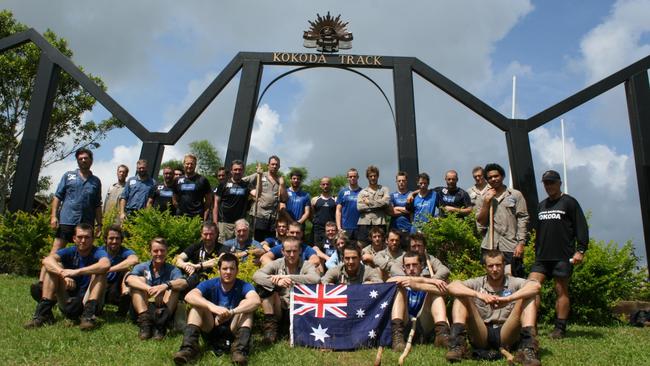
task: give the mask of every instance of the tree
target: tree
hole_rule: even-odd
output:
[[[30,43],[0,54],[0,141],[4,142],[0,145],[0,214],[6,210],[6,199],[10,194],[16,169],[16,165],[27,114],[29,110],[34,81],[41,51],[34,45]],[[45,140],[44,155],[41,168],[66,158],[80,147],[97,148],[100,142],[111,129],[124,125],[113,117],[98,123],[92,121],[82,122],[82,115],[92,109],[95,99],[81,87],[74,79],[64,72],[61,72],[52,112],[49,129]],[[15,33],[26,31],[28,27],[16,21],[10,11],[2,10],[0,14],[0,39]],[[44,36],[52,45],[69,58],[73,55],[65,39],[58,37],[52,30],[47,30]],[[105,89],[103,82],[97,77],[89,76],[96,84]],[[43,184],[39,184],[39,188],[43,188]]]
[[[197,156],[198,160],[197,165],[197,172],[202,175],[207,176],[215,176],[218,168],[222,166],[222,162],[215,147],[207,140],[198,140],[200,141],[195,141],[189,144],[190,150],[193,155]]]

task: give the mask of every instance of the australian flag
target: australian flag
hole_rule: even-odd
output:
[[[311,285],[295,284],[291,293],[291,345],[340,350],[347,350],[380,346],[389,346],[391,342],[391,310],[396,288],[395,282],[386,284],[340,285],[323,284]]]

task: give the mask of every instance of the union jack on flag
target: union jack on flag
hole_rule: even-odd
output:
[[[387,346],[391,344],[391,328],[390,317],[396,286],[394,282],[385,284],[345,285],[326,285],[322,284],[312,285],[295,284],[291,293],[291,308],[290,341],[292,346],[296,345],[319,348],[343,350],[381,346]]]
[[[342,308],[347,307],[347,295],[341,295],[347,290],[347,285],[338,285],[326,292],[326,285],[322,284],[317,284],[314,291],[308,286],[301,284],[295,284],[293,299],[294,305],[302,305],[299,307],[294,308],[294,314],[299,315],[303,315],[314,310],[314,316],[317,318],[324,318],[326,312],[327,312],[339,318],[344,318],[348,315]]]

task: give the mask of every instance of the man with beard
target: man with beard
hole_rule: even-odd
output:
[[[127,287],[124,282],[126,273],[135,265],[140,261],[134,251],[122,246],[124,236],[120,226],[114,225],[108,229],[105,238],[106,245],[99,248],[107,253],[110,261],[111,266],[106,276],[106,280],[107,284],[104,298],[106,303],[118,305],[118,315],[125,316],[131,303],[131,298]]]
[[[209,214],[209,209],[211,206],[212,192],[209,181],[204,177],[196,172],[197,157],[191,154],[186,154],[183,160],[183,165],[185,174],[177,179],[174,188],[173,203],[177,210],[177,215],[182,215],[190,217],[198,216],[207,221]]]
[[[446,183],[446,187],[440,187],[434,188],[437,194],[438,204],[442,217],[449,213],[455,213],[457,216],[462,217],[471,213],[472,209],[472,205],[471,200],[467,192],[457,186],[458,178],[458,173],[454,170],[450,170],[446,172],[444,179]]]
[[[111,185],[108,190],[106,197],[104,201],[103,212],[104,217],[107,213],[107,212],[113,209],[119,209],[119,201],[125,186],[126,179],[128,175],[129,169],[126,165],[120,164],[117,169],[117,182]]]
[[[162,172],[163,184],[159,184],[156,186],[152,197],[148,199],[147,207],[154,207],[162,211],[170,211],[172,215],[175,214],[176,209],[174,208],[172,200],[174,184],[174,173],[172,167],[165,167]]]
[[[188,283],[188,289],[193,289],[199,282],[207,279],[209,274],[217,264],[218,259],[221,254],[231,251],[228,248],[218,243],[216,239],[216,225],[210,221],[206,221],[202,224],[201,233],[201,241],[190,246],[177,256],[176,261],[176,266],[182,270],[186,274]]]
[[[391,229],[386,238],[387,248],[377,253],[374,257],[374,263],[376,268],[380,270],[383,278],[388,278],[392,267],[395,263],[398,263],[397,260],[404,252],[401,248],[401,239],[400,232],[395,229]]]
[[[321,193],[319,197],[315,197],[311,199],[312,212],[313,212],[312,218],[313,228],[312,226],[313,239],[312,243],[316,245],[321,245],[327,235],[326,234],[326,224],[329,222],[336,222],[336,201],[331,195],[331,179],[328,177],[323,177],[320,181],[320,185]]]
[[[232,239],[235,235],[235,222],[245,217],[250,190],[248,184],[242,180],[244,169],[244,163],[240,160],[233,160],[231,164],[231,177],[224,182],[219,184],[215,192],[212,220],[218,225],[219,238],[219,242],[223,243],[227,240]]]
[[[147,202],[153,195],[155,184],[154,180],[148,176],[148,162],[142,159],[137,161],[136,168],[137,175],[128,179],[121,197],[120,198],[120,219],[123,223],[129,215],[136,211],[146,207]]]
[[[268,172],[264,173],[259,167],[256,174],[250,175],[242,179],[251,187],[251,195],[258,200],[253,203],[249,213],[253,217],[254,227],[254,239],[258,241],[263,241],[264,239],[273,235],[279,207],[281,202],[285,202],[287,198],[284,177],[279,173],[280,165],[280,158],[274,155],[268,158]],[[259,184],[260,191],[256,190]],[[261,179],[258,185],[258,177]]]
[[[326,284],[352,284],[379,283],[383,282],[381,276],[374,268],[366,266],[361,262],[361,250],[357,244],[348,243],[343,249],[343,262],[337,266],[328,270],[321,279],[321,283]]]

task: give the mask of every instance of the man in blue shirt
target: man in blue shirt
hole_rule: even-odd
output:
[[[287,236],[301,241],[301,256],[304,261],[308,261],[315,265],[317,268],[321,268],[320,260],[315,250],[305,243],[302,242],[303,236],[302,226],[295,222],[291,222],[289,225]],[[280,245],[276,245],[263,255],[260,259],[261,265],[264,266],[276,259],[283,257],[282,246]]]
[[[361,189],[358,184],[359,174],[356,168],[351,168],[347,173],[348,187],[342,188],[337,196],[336,217],[337,226],[339,231],[345,231],[350,240],[358,240],[357,232],[359,217],[359,212],[357,208],[357,197]]]
[[[43,264],[46,271],[44,279],[42,296],[36,308],[33,318],[25,324],[25,328],[35,328],[55,322],[52,309],[58,298],[61,312],[68,318],[74,320],[80,319],[80,330],[93,330],[96,326],[96,314],[99,307],[98,302],[104,291],[106,280],[106,273],[110,267],[110,261],[105,251],[101,250],[93,245],[94,236],[92,226],[82,223],[75,227],[73,238],[75,245],[71,247],[60,249],[43,260]]]
[[[308,193],[301,189],[301,186],[303,175],[301,171],[293,169],[290,173],[290,186],[287,190],[287,199],[286,203],[280,203],[280,208],[285,210],[288,215],[295,221],[304,226],[306,220],[310,217],[311,209],[310,203],[311,199],[309,193]]]
[[[430,179],[428,173],[422,173],[418,175],[418,186],[419,190],[412,193],[407,206],[412,215],[412,232],[419,230],[418,225],[429,221],[429,216],[436,217],[438,216],[437,207],[437,195],[434,191],[429,189],[429,185]]]
[[[107,283],[107,287],[105,292],[104,303],[108,303],[118,305],[118,315],[126,315],[131,302],[131,298],[127,287],[124,283],[125,274],[135,265],[139,262],[138,258],[134,251],[122,246],[124,235],[119,225],[113,225],[108,230],[105,237],[105,245],[98,248],[105,251],[108,255],[111,265],[106,276]]]
[[[155,186],[155,181],[147,175],[148,163],[144,158],[140,160],[138,160],[136,169],[137,175],[129,178],[126,182],[124,190],[120,198],[120,218],[123,223],[129,215],[138,210],[145,208],[149,199],[153,197]]]
[[[244,219],[240,219],[235,222],[235,238],[233,238],[224,242],[224,250],[231,253],[235,254],[241,261],[245,261],[248,257],[249,251],[251,248],[257,261],[265,252],[261,244],[257,241],[250,237],[250,224]]]
[[[199,354],[199,337],[203,334],[205,340],[213,349],[216,355],[222,354],[229,346],[233,363],[238,364],[246,364],[250,345],[254,312],[261,303],[260,298],[251,284],[237,278],[238,270],[238,258],[231,253],[226,253],[218,260],[219,277],[202,282],[185,296],[185,301],[192,306],[189,313],[182,343],[179,351],[174,354],[174,360],[176,364],[185,364],[194,360]]]
[[[139,338],[144,340],[152,337],[159,340],[164,338],[166,332],[168,320],[172,319],[178,302],[179,293],[187,287],[187,281],[178,268],[166,262],[168,249],[167,241],[161,237],[151,239],[150,247],[151,260],[136,265],[126,278],[126,284],[130,287],[132,298],[133,309],[137,315],[137,323],[140,327]]]

